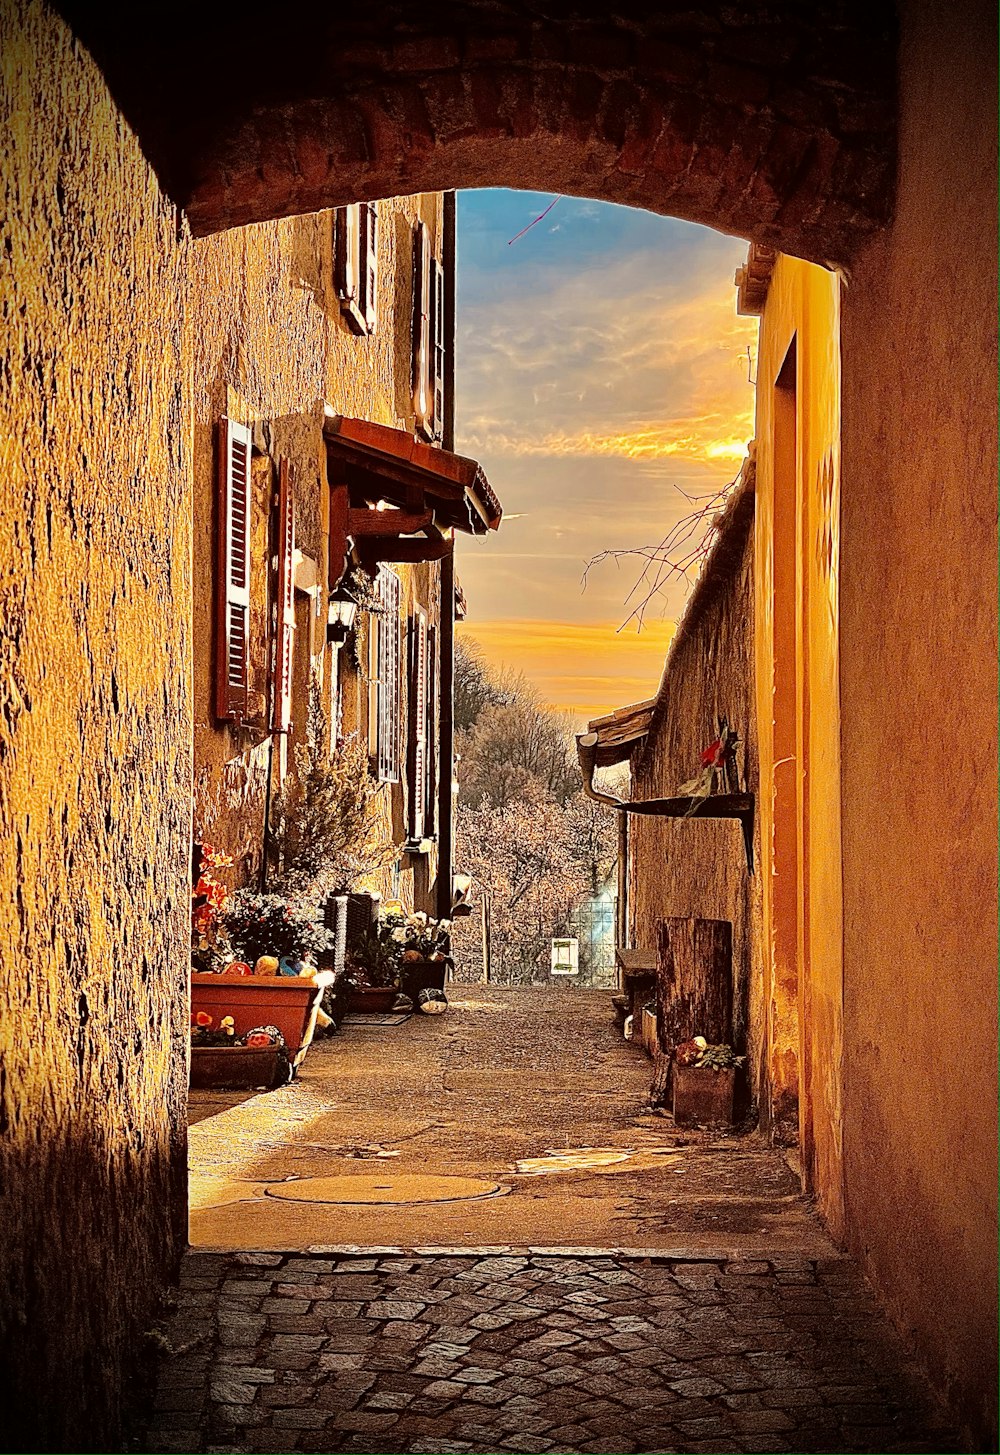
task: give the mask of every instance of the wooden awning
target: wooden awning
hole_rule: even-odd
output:
[[[595,767],[608,767],[625,761],[648,733],[656,698],[628,705],[588,723],[588,734],[595,734],[594,753]]]
[[[478,461],[423,443],[404,431],[366,421],[329,414],[324,423],[330,493],[329,584],[332,592],[342,578],[352,551],[369,573],[381,562],[425,562],[441,559],[452,551],[454,531],[480,536],[499,527],[503,511]]]
[[[430,514],[436,527],[477,535],[498,529],[502,516],[502,508],[478,461],[422,442],[403,430],[343,416],[329,416],[324,423],[330,485],[347,484],[351,506],[362,509],[376,505],[396,507],[409,523]],[[413,530],[426,528],[423,524],[415,524]]]

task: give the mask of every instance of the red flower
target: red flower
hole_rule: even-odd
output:
[[[214,1017],[203,1011],[198,1011],[194,1017],[195,1023],[199,1026],[208,1028],[212,1023]]]
[[[244,1042],[246,1046],[254,1048],[265,1048],[271,1044],[271,1038],[267,1033],[261,1032],[258,1032],[247,1035]]]
[[[700,760],[703,767],[711,766],[716,767],[722,766],[724,759],[723,745],[721,739],[717,739],[702,751]]]

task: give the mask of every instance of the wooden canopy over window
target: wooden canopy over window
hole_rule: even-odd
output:
[[[480,465],[474,460],[421,442],[402,430],[342,416],[331,416],[324,425],[331,496],[330,586],[337,587],[352,540],[360,558],[370,563],[427,561],[441,558],[450,550],[452,531],[480,536],[499,527],[503,510]]]
[[[626,760],[645,737],[648,731],[656,699],[651,698],[616,710],[607,715],[588,722],[588,733],[596,735],[595,754],[595,767],[609,767]]]

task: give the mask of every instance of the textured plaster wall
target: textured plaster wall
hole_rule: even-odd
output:
[[[43,6],[8,0],[0,10],[0,227],[1,389],[5,420],[0,445],[0,807],[0,932],[4,965],[0,991],[0,1308],[5,1386],[0,1439],[8,1450],[118,1449],[121,1390],[183,1238],[188,833],[190,809],[189,620],[189,450],[185,388],[184,243],[137,145],[123,126],[94,67]]]
[[[983,1449],[996,1450],[996,847],[996,337],[996,10],[983,0],[962,4],[907,0],[902,12],[900,197],[894,228],[861,258],[844,297],[842,684],[844,791],[845,1124],[844,1153],[849,1241],[943,1386],[972,1422]]]
[[[701,750],[715,738],[718,715],[725,714],[742,739],[737,753],[742,783],[758,793],[758,756],[754,686],[753,493],[751,484],[721,540],[726,556],[699,586],[673,642],[646,746],[633,762],[633,798],[672,796],[680,784],[697,773]],[[734,1037],[740,1053],[747,1052],[751,1095],[758,1097],[764,1062],[764,1014],[760,992],[762,959],[760,845],[756,832],[754,877],[747,873],[742,831],[737,822],[670,819],[632,815],[628,826],[632,944],[656,950],[658,922],[670,915],[730,920],[733,927]]]
[[[760,818],[766,864],[763,876],[764,982],[768,1044],[767,1120],[776,1139],[799,1144],[806,1187],[817,1194],[834,1236],[843,1236],[841,1164],[843,1030],[839,690],[839,450],[840,406],[839,281],[834,273],[798,259],[778,255],[761,321],[756,406],[757,461],[756,654],[761,773]]]
[[[411,431],[412,229],[419,217],[430,226],[433,251],[440,250],[441,200],[433,196],[395,198],[379,205],[377,330],[371,337],[354,335],[340,311],[333,268],[333,213],[328,211],[234,230],[192,244],[190,303],[193,378],[195,819],[197,834],[226,848],[236,859],[231,882],[254,882],[259,871],[268,771],[276,792],[285,771],[294,768],[294,745],[304,739],[310,669],[316,673],[332,710],[338,669],[345,695],[345,731],[367,730],[367,689],[345,652],[338,658],[325,642],[328,505],[323,421],[325,408]],[[215,573],[215,430],[223,413],[252,429],[255,454],[252,531],[250,679],[258,710],[250,725],[220,724],[214,714],[212,621]],[[269,616],[274,591],[269,516],[277,462],[282,455],[293,464],[295,481],[297,570],[296,680],[290,741],[277,744],[271,764],[267,734],[271,691]],[[436,609],[438,567],[402,567],[404,591]],[[404,787],[384,788],[379,804],[387,838],[405,838]],[[378,881],[386,895],[406,888],[386,873]],[[368,663],[362,629],[359,659]]]

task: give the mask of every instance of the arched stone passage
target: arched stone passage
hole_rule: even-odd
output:
[[[866,236],[888,218],[894,160],[894,21],[884,0],[778,0],[768,7],[725,3],[652,10],[640,0],[626,0],[609,14],[603,0],[581,0],[563,17],[539,1],[441,0],[418,7],[387,0],[351,8],[306,0],[291,0],[262,18],[225,0],[200,5],[155,3],[143,8],[140,33],[112,7],[65,0],[62,9],[100,64],[170,196],[185,209],[196,235],[372,196],[460,186],[528,186],[634,204],[742,234],[819,261],[846,262]]]

